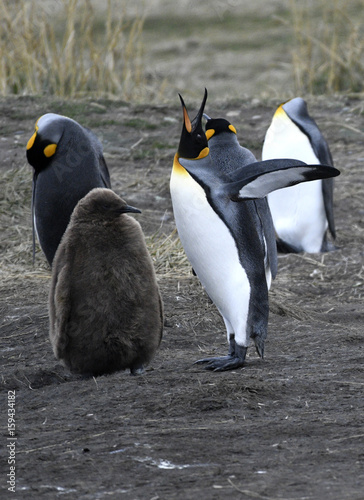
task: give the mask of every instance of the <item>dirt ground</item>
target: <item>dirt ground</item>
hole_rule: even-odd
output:
[[[308,101],[310,110],[330,144],[335,164],[341,171],[335,186],[335,210],[338,250],[327,254],[279,256],[279,273],[271,289],[271,313],[264,361],[250,348],[245,368],[227,373],[211,373],[192,363],[200,357],[227,351],[223,322],[182,257],[179,264],[166,264],[157,250],[175,229],[168,187],[173,156],[179,140],[181,117],[179,103],[169,106],[131,106],[121,102],[87,100],[71,102],[24,97],[0,100],[1,222],[1,363],[2,412],[1,475],[2,498],[29,499],[88,499],[121,498],[127,500],[213,499],[328,500],[360,500],[364,498],[364,339],[363,334],[364,170],[364,108],[361,100],[345,98],[318,98]],[[65,114],[92,128],[102,140],[115,191],[143,212],[138,217],[150,244],[165,305],[166,321],[162,345],[144,376],[134,377],[125,372],[83,380],[70,375],[54,358],[48,337],[47,297],[50,275],[45,259],[38,249],[33,267],[31,253],[30,206],[31,170],[25,167],[25,146],[38,116],[48,111]],[[264,134],[278,101],[236,100],[219,105],[211,96],[205,111],[212,117],[227,116],[237,128],[239,140],[259,157]],[[16,493],[6,492],[10,441],[7,426],[8,391],[16,391]]]

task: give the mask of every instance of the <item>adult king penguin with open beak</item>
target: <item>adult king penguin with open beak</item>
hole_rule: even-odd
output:
[[[265,197],[272,190],[314,179],[338,175],[339,171],[332,167],[321,165],[307,165],[300,161],[288,159],[257,162],[252,154],[240,155],[233,151],[238,146],[235,131],[231,130],[232,134],[219,155],[211,154],[206,136],[201,125],[207,96],[206,91],[200,108],[195,118],[191,121],[182,97],[183,123],[179,147],[174,159],[170,183],[170,189],[177,230],[187,256],[198,278],[223,317],[229,344],[229,351],[227,356],[202,359],[196,362],[204,364],[207,370],[222,371],[243,367],[250,339],[254,341],[259,356],[263,357],[269,313],[268,292],[271,276],[275,274],[276,262],[275,249],[272,243],[273,231],[266,228],[271,224],[269,213],[262,217],[259,204],[249,201]],[[230,164],[228,168],[224,167],[223,162]],[[209,132],[208,137],[214,136]]]

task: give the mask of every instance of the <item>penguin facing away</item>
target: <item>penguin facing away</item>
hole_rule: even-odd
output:
[[[102,146],[97,137],[89,130],[68,117],[52,113],[47,113],[38,119],[35,126],[35,131],[27,144],[26,154],[28,162],[34,168],[32,200],[33,252],[34,258],[35,232],[42,250],[51,266],[57,248],[69,222],[72,212],[79,200],[95,187],[111,188],[109,172],[103,154]]]
[[[328,231],[335,240],[335,230],[333,206],[333,178],[318,180],[273,192],[268,195],[268,201],[272,215],[277,236],[277,245],[280,252],[323,252],[336,249],[334,245],[327,239]],[[333,166],[333,161],[328,145],[316,123],[309,115],[306,102],[301,98],[297,97],[279,106],[274,115],[271,124],[266,133],[262,151],[262,160],[289,156],[311,164],[319,163]]]
[[[271,274],[275,275],[276,263],[269,212],[263,204],[249,203],[245,201],[264,197],[272,190],[317,178],[338,175],[338,171],[332,167],[320,165],[307,165],[300,161],[288,159],[257,162],[252,154],[238,145],[234,130],[224,120],[223,131],[219,130],[217,122],[212,120],[208,123],[207,138],[201,124],[207,94],[207,90],[196,117],[191,121],[182,97],[183,123],[179,147],[174,159],[170,183],[170,189],[177,230],[188,259],[206,291],[217,307],[224,320],[229,344],[228,356],[202,359],[196,362],[205,364],[205,368],[214,371],[223,371],[243,366],[251,337],[254,341],[259,356],[263,357],[269,312],[268,295]]]
[[[152,262],[148,252],[140,224],[127,213],[141,211],[128,205],[110,189],[96,188],[91,191],[77,204],[54,258],[49,298],[50,338],[55,356],[60,360],[74,373],[89,375],[99,375],[129,368],[132,374],[143,373],[144,365],[152,359],[161,341],[163,325],[163,306]]]

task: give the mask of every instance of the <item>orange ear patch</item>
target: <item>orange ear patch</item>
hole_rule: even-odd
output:
[[[196,159],[196,160],[204,158],[209,154],[209,148],[207,147],[205,147],[199,154]]]
[[[50,144],[45,147],[43,152],[46,157],[50,157],[53,156],[56,150],[57,146],[57,144]]]
[[[35,131],[29,140],[28,140],[26,148],[28,150],[32,148],[37,134]]]
[[[208,129],[205,134],[208,141],[215,133],[215,130],[213,129]]]

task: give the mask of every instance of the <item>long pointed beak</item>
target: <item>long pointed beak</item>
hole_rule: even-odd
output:
[[[192,123],[192,128],[195,130],[200,124],[201,126],[202,118],[204,113],[204,109],[207,99],[208,95],[206,87],[205,89],[204,96],[199,110],[196,116],[193,120]]]
[[[191,133],[192,129],[192,127],[190,119],[188,115],[187,109],[185,105],[184,101],[181,95],[179,94],[178,94],[181,101],[183,112],[183,114],[184,124],[188,133]]]
[[[205,134],[203,130],[202,123],[204,108],[207,98],[207,91],[205,88],[205,93],[199,110],[195,118],[191,121],[188,115],[187,109],[181,95],[179,95],[183,111],[183,123],[180,141],[177,152],[179,157],[194,159],[199,158],[201,153],[207,146],[207,139],[205,138]]]

